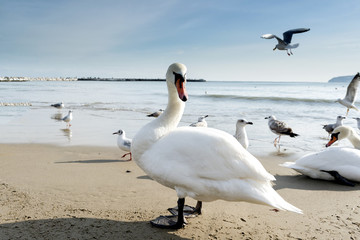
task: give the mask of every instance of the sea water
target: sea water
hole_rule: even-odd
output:
[[[31,82],[0,82],[0,103],[15,103],[15,106],[0,106],[0,143],[46,143],[64,145],[83,145],[116,146],[116,135],[111,134],[121,129],[125,130],[127,137],[132,138],[143,125],[152,120],[145,115],[166,107],[167,101],[167,90],[165,82],[147,82],[75,81],[69,82],[53,81],[35,81]],[[346,108],[335,101],[345,96],[347,84],[341,83],[276,82],[241,82],[210,81],[206,82],[188,82],[186,86],[189,96],[183,117],[179,125],[184,127],[196,121],[200,115],[210,115],[207,119],[208,127],[216,128],[234,135],[236,119],[243,118],[255,124],[246,127],[250,144],[249,151],[259,155],[277,152],[272,142],[277,136],[268,129],[268,122],[264,118],[273,114],[277,119],[287,123],[299,137],[293,138],[282,136],[280,142],[281,152],[286,153],[302,154],[323,149],[328,139],[328,133],[322,128],[323,124],[335,123],[337,115],[346,115]],[[349,116],[344,120],[344,124],[357,128],[356,121],[352,118],[360,116],[359,112],[350,109]],[[71,128],[66,128],[66,123],[58,120],[67,114],[68,110],[73,110],[73,119]],[[60,110],[49,106],[49,105],[63,101],[66,107]],[[339,145],[352,146],[349,142],[345,140]]]

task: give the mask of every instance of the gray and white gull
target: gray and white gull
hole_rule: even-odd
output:
[[[273,133],[277,134],[278,136],[274,141],[274,146],[277,147],[278,143],[279,145],[281,135],[287,135],[291,137],[294,137],[299,136],[298,134],[294,133],[292,129],[289,127],[288,127],[286,123],[281,121],[277,120],[275,116],[272,115],[268,117],[265,117],[265,119],[268,119],[268,125],[270,129]]]
[[[63,118],[61,120],[67,123],[67,127],[70,127],[71,126],[70,122],[73,118],[72,114],[72,110],[69,110],[68,114]]]
[[[160,116],[164,111],[163,109],[160,109],[157,111],[147,115],[147,117],[155,117],[156,118]]]
[[[290,44],[292,39],[293,34],[296,34],[306,32],[310,30],[310,28],[299,28],[295,29],[292,29],[287,31],[283,33],[283,39],[282,39],[277,36],[273,34],[265,34],[261,36],[261,38],[268,39],[276,38],[278,42],[278,43],[274,48],[273,50],[277,50],[275,49],[282,50],[286,50],[289,56],[293,54],[291,50],[292,49],[297,48],[299,45],[299,43],[294,44]],[[290,50],[290,54],[289,52]]]
[[[247,149],[249,145],[249,141],[247,135],[247,133],[245,127],[247,125],[253,125],[253,123],[248,121],[244,119],[238,119],[236,123],[236,131],[234,136],[242,146],[246,149]]]
[[[337,116],[336,123],[323,125],[323,130],[324,128],[326,132],[327,131],[330,135],[336,127],[341,126],[343,125],[343,121],[346,117],[341,116]]]
[[[203,115],[205,116],[202,116],[198,118],[198,122],[193,123],[188,126],[195,127],[207,127],[207,122],[205,120],[206,117],[207,119],[208,115]]]
[[[130,161],[132,160],[131,147],[132,140],[126,137],[125,131],[120,129],[116,132],[112,133],[118,135],[117,144],[119,148],[127,153],[122,156],[123,159],[126,155],[130,155],[130,157],[128,161]]]
[[[356,111],[360,111],[359,110],[354,104],[354,103],[356,99],[358,86],[359,84],[360,76],[359,71],[353,78],[347,88],[346,96],[342,99],[339,98],[336,102],[338,102],[346,107],[347,107],[346,117],[348,114],[350,109],[355,109]]]

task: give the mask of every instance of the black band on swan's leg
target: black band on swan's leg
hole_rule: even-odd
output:
[[[177,202],[178,204],[178,215],[176,216],[160,216],[157,218],[151,221],[150,221],[153,226],[161,228],[179,229],[182,228],[184,226],[185,222],[183,210],[184,210],[185,198],[179,198]]]

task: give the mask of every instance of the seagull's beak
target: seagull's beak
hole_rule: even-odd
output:
[[[273,50],[274,52],[276,49],[276,47],[274,47]]]
[[[326,147],[329,147],[330,146],[338,140],[338,139],[337,135],[333,134],[332,133],[330,141],[326,144]]]
[[[184,102],[186,102],[188,98],[188,95],[186,91],[185,84],[186,80],[180,75],[179,74],[178,79],[175,80],[175,83],[177,90],[179,98]]]
[[[114,132],[113,135],[116,134],[118,134],[118,132]]]
[[[253,125],[253,122],[248,122],[245,124]]]

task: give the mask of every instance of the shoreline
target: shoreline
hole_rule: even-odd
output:
[[[166,209],[176,204],[176,194],[174,190],[165,187],[150,179],[134,162],[121,159],[123,152],[116,147],[88,146],[62,146],[46,144],[33,144],[0,144],[0,239],[64,239],[68,238],[85,239],[240,239],[357,239],[360,228],[360,186],[350,187],[338,185],[331,182],[310,179],[286,168],[280,167],[278,163],[297,160],[291,155],[258,157],[266,169],[277,178],[274,188],[285,200],[304,211],[304,215],[287,212],[274,212],[270,207],[242,202],[226,202],[220,200],[204,204],[202,216],[188,219],[189,223],[185,228],[175,231],[153,228],[148,222],[157,216],[168,214]],[[193,205],[196,201],[187,197],[186,204]]]
[[[0,82],[22,82],[43,81],[93,81],[114,82],[157,82],[162,81],[160,82],[165,82],[165,79],[157,78],[146,79],[142,78],[104,78],[94,77],[88,78],[66,77],[33,77],[0,77]],[[206,82],[206,80],[202,79],[187,79],[188,82]]]

